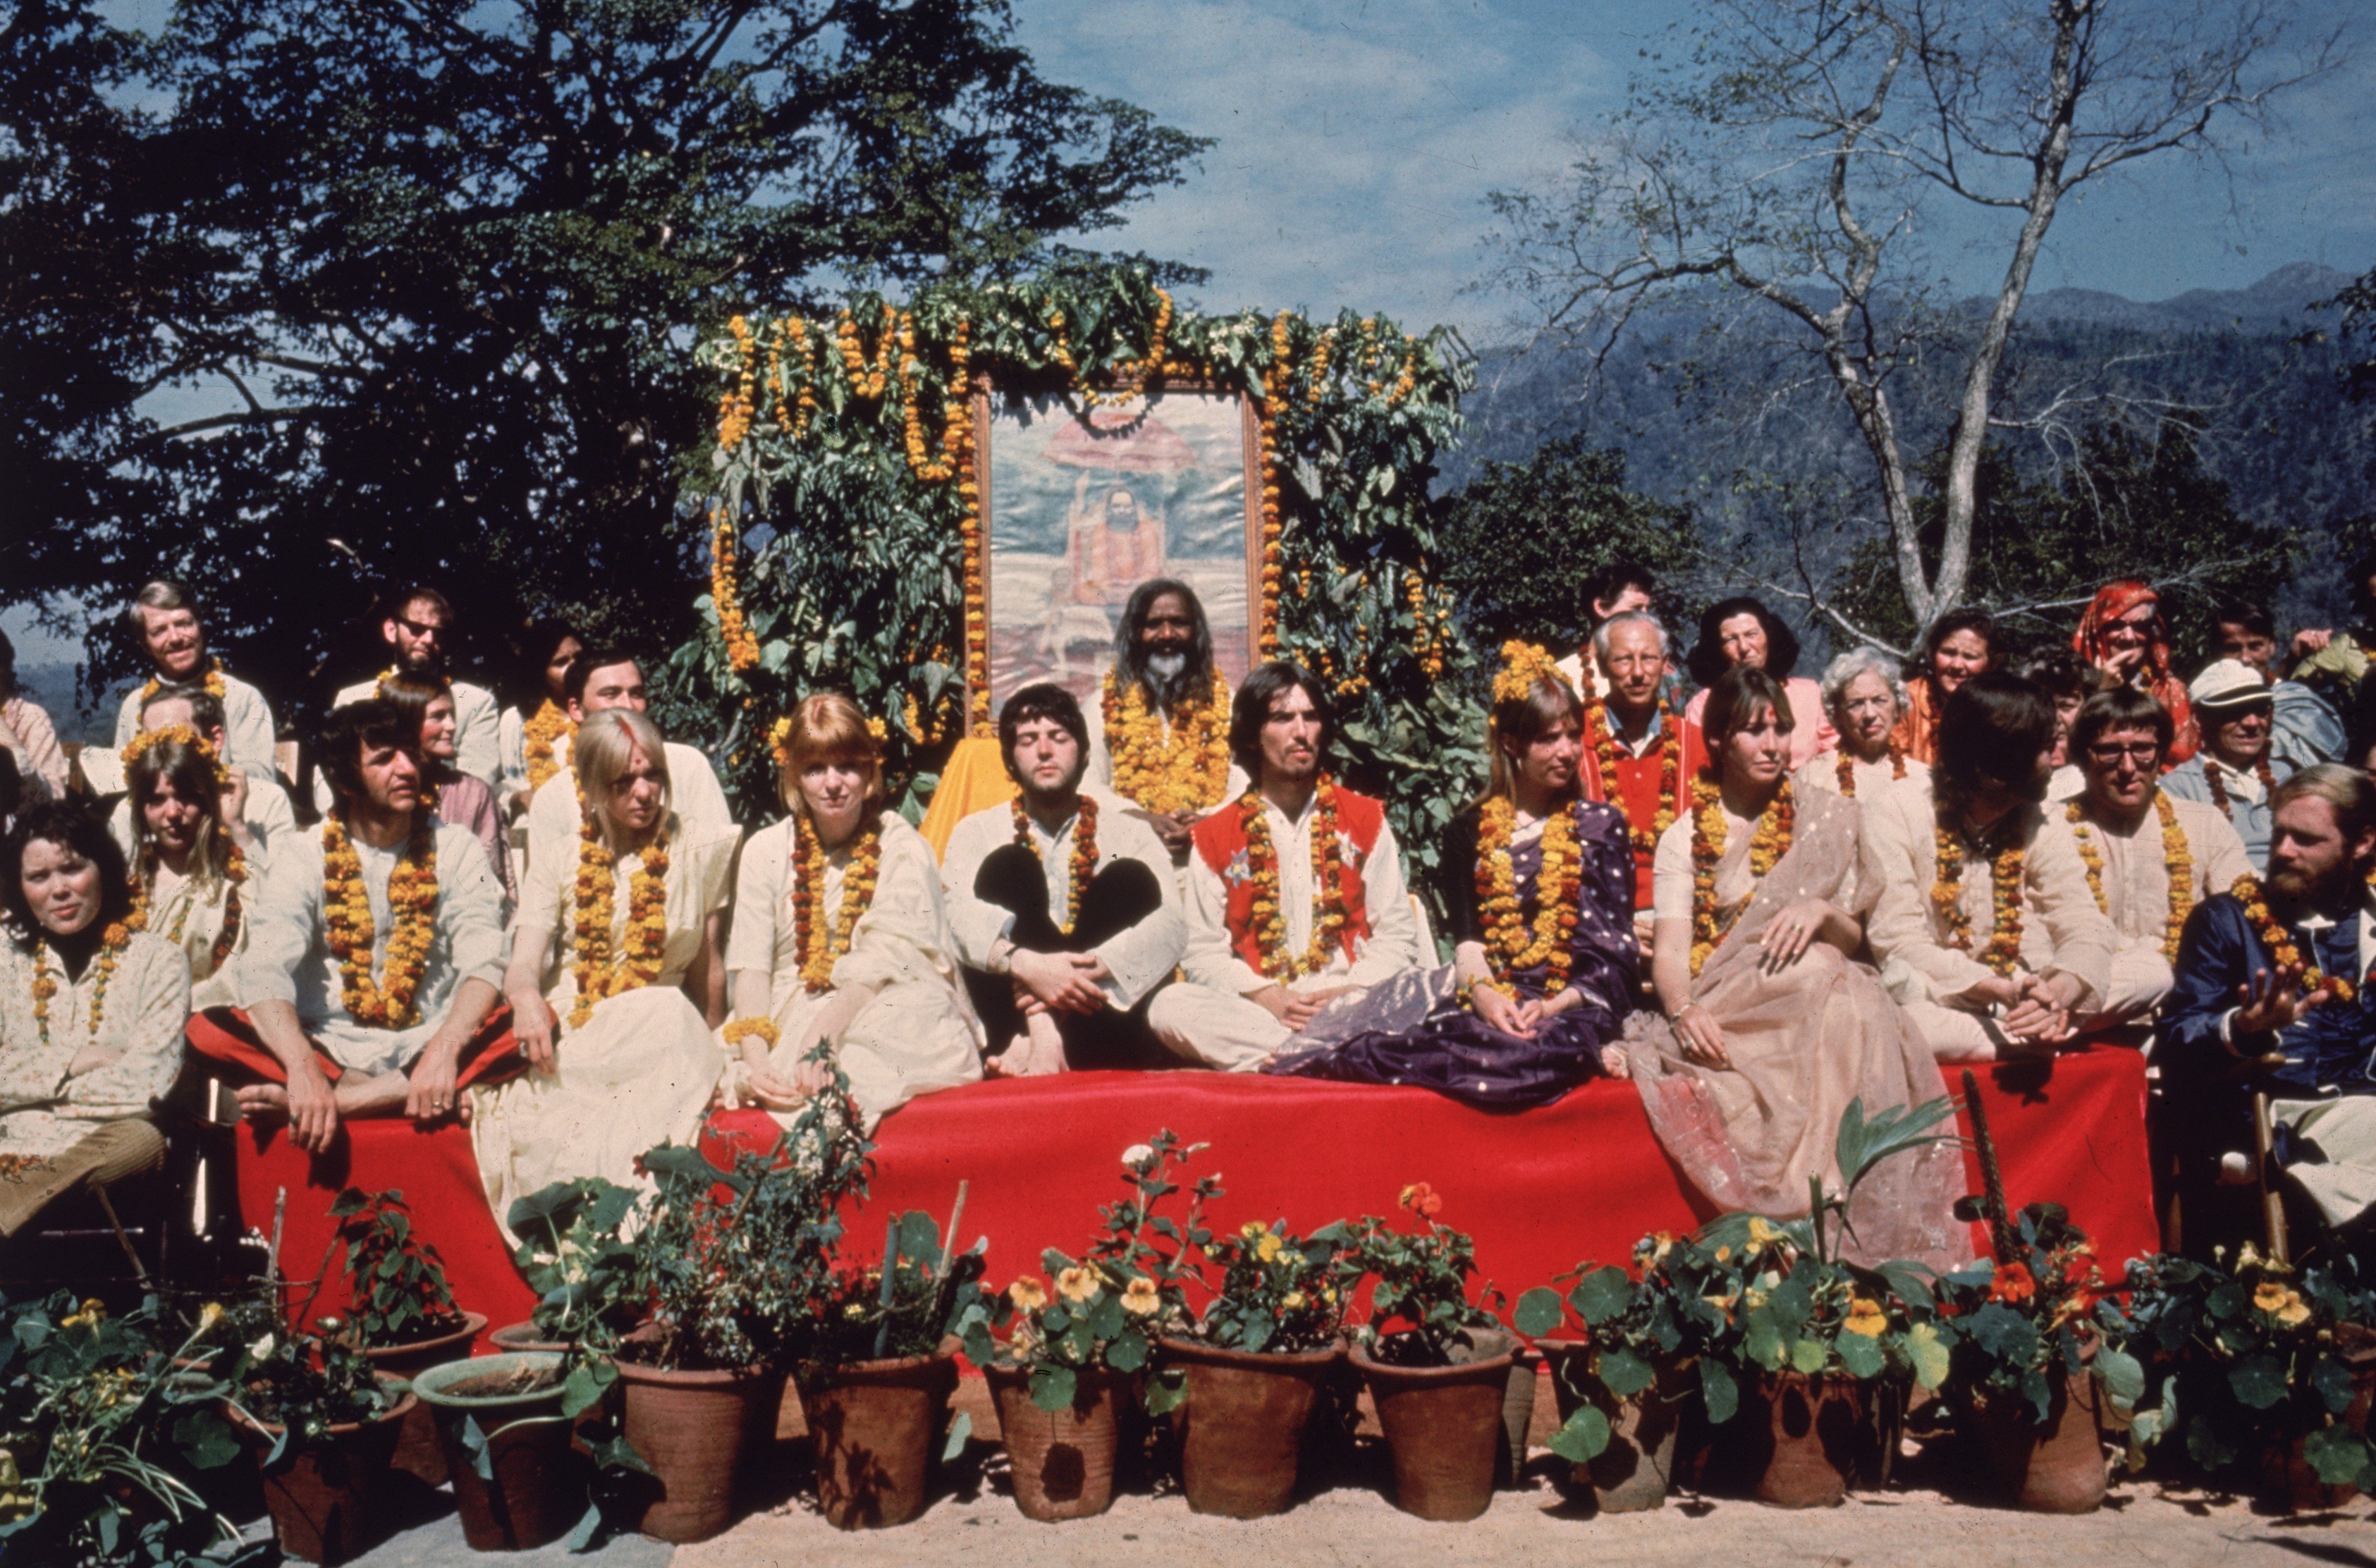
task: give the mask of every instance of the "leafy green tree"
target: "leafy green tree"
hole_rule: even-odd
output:
[[[480,656],[527,612],[561,609],[638,647],[665,649],[693,625],[695,520],[677,510],[688,455],[700,463],[708,398],[688,351],[694,338],[755,297],[801,306],[863,279],[896,291],[942,278],[992,279],[1039,267],[1059,234],[1097,233],[1148,192],[1182,178],[1203,144],[1128,104],[1044,80],[1015,42],[1004,0],[194,0],[174,9],[148,71],[125,82],[171,96],[154,125],[132,122],[121,160],[171,172],[110,196],[172,264],[131,316],[166,348],[167,374],[230,390],[231,406],[172,424],[140,422],[100,455],[168,488],[173,505],[124,513],[99,563],[67,517],[37,517],[29,552],[53,585],[107,591],[156,569],[201,580],[238,633],[241,663],[286,699],[321,694],[323,668],[364,656],[339,645],[340,621],[388,578],[430,577],[454,592]]]
[[[1523,462],[1492,462],[1446,503],[1442,523],[1442,575],[1456,600],[1462,624],[1474,644],[1491,656],[1505,640],[1523,637],[1563,654],[1580,646],[1589,630],[1588,587],[1596,575],[1617,561],[1637,561],[1663,577],[1682,574],[1695,562],[1691,510],[1658,503],[1625,490],[1625,459],[1621,450],[1586,448],[1580,434],[1547,443]]]
[[[2045,479],[2023,476],[2004,448],[1991,443],[1980,461],[1974,517],[1972,601],[1996,613],[2015,650],[2066,643],[2088,600],[2105,581],[2132,577],[2156,585],[2177,639],[2173,652],[2181,670],[2210,658],[2212,604],[2231,594],[2267,601],[2287,575],[2299,540],[2289,530],[2250,522],[2237,511],[2228,485],[2204,470],[2192,440],[2173,425],[2152,444],[2118,426],[2095,426],[2085,431],[2071,461]],[[1834,601],[1851,621],[1905,647],[1918,636],[1918,625],[1886,565],[1887,542],[1873,540],[1852,553]],[[1926,540],[1942,527],[1936,490],[1920,503]]]

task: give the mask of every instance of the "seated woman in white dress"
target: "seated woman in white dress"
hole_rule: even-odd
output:
[[[515,1200],[558,1181],[594,1176],[635,1185],[636,1158],[663,1141],[692,1145],[717,1087],[720,1068],[707,1020],[695,1002],[719,958],[727,885],[737,836],[687,826],[670,806],[669,761],[659,730],[639,712],[622,708],[591,715],[578,731],[572,757],[584,823],[576,853],[530,862],[505,985],[516,1030],[532,1070],[497,1087],[473,1089],[473,1133],[482,1180],[499,1223]]]
[[[788,816],[753,837],[742,857],[727,962],[735,1021],[723,1032],[736,1097],[766,1109],[789,1126],[803,1099],[830,1081],[825,1063],[809,1060],[819,1043],[826,1044],[867,1126],[918,1095],[980,1080],[983,1033],[963,989],[934,852],[897,814],[885,809],[879,743],[855,704],[838,694],[806,697],[777,729],[776,752]]]
[[[1635,1014],[1627,1029],[1629,1063],[1655,1130],[1705,1206],[1787,1219],[1807,1214],[1811,1175],[1838,1189],[1833,1138],[1848,1101],[1860,1099],[1865,1114],[1931,1100],[1942,1092],[1939,1071],[1870,967],[1855,959],[1875,890],[1860,886],[1860,807],[1838,793],[1793,790],[1788,777],[1793,714],[1783,685],[1759,668],[1737,666],[1716,681],[1705,711],[1710,770],[1693,784],[1693,810],[1662,834],[1655,853],[1653,978],[1658,1011]],[[1849,1253],[1866,1262],[1906,1257],[1947,1265],[1968,1256],[1950,1211],[1965,1175],[1957,1151],[1936,1146],[1892,1159],[1856,1193]]]
[[[136,929],[132,893],[122,853],[102,825],[70,802],[36,805],[18,819],[0,850],[0,912],[6,913],[8,937],[0,943],[0,1236],[15,1235],[53,1200],[78,1187],[105,1185],[158,1164],[165,1144],[148,1117],[152,1103],[171,1087],[183,1062],[182,1035],[188,1013],[188,985],[180,953],[162,938]]]
[[[142,925],[181,951],[187,968],[191,1011],[240,1005],[232,957],[245,950],[256,875],[262,871],[259,847],[245,820],[224,813],[224,794],[231,775],[208,742],[187,725],[137,734],[125,748],[131,874]]]

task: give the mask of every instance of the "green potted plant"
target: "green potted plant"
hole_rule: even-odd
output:
[[[1932,1332],[1951,1351],[1947,1394],[1981,1444],[2002,1491],[2017,1506],[2033,1512],[2085,1513],[2099,1507],[2108,1488],[2103,1437],[2107,1407],[2125,1420],[2144,1390],[2144,1370],[2122,1348],[2127,1324],[2097,1266],[2093,1245],[2060,1206],[2036,1203],[2009,1219],[1990,1209],[1992,1255],[1939,1281]]]
[[[0,1343],[0,1557],[34,1563],[137,1560],[149,1562],[191,1561],[237,1537],[236,1529],[203,1499],[200,1486],[243,1454],[220,1404],[222,1384],[189,1364],[204,1360],[209,1338],[223,1337],[224,1309],[209,1306],[192,1326],[170,1322],[153,1296],[123,1316],[111,1316],[101,1302],[61,1294],[12,1304]]]
[[[488,1339],[504,1351],[570,1351],[584,1342],[606,1353],[641,1321],[641,1304],[633,1298],[634,1246],[622,1233],[622,1224],[636,1208],[637,1192],[598,1178],[583,1178],[553,1184],[515,1201],[505,1222],[518,1241],[512,1261],[538,1299],[529,1320],[494,1329]]]
[[[840,1528],[893,1527],[920,1515],[928,1501],[933,1462],[954,1457],[970,1434],[970,1418],[949,1419],[949,1402],[956,1384],[956,1329],[980,1313],[980,1251],[948,1255],[932,1217],[913,1210],[888,1221],[881,1265],[838,1273],[821,1311],[808,1326],[795,1358],[801,1395],[814,1449],[820,1505],[827,1521]],[[963,1187],[949,1223],[952,1234],[962,1220]]]
[[[462,1312],[454,1302],[436,1250],[419,1237],[399,1190],[371,1194],[348,1187],[334,1200],[328,1214],[339,1222],[333,1245],[344,1247],[349,1304],[344,1321],[325,1316],[320,1324],[327,1335],[350,1337],[378,1372],[405,1381],[430,1366],[464,1357],[488,1321],[482,1313]],[[445,1485],[449,1478],[444,1447],[428,1406],[416,1404],[407,1418],[397,1448],[394,1465],[433,1487]]]
[[[1163,1337],[1159,1345],[1162,1373],[1182,1377],[1178,1415],[1183,1492],[1193,1511],[1240,1518],[1264,1517],[1285,1508],[1298,1482],[1305,1436],[1342,1360],[1343,1279],[1337,1258],[1347,1238],[1341,1223],[1301,1239],[1277,1222],[1247,1221],[1238,1232],[1215,1234],[1194,1253],[1199,1284],[1212,1292],[1201,1316],[1182,1333]],[[1202,1203],[1221,1191],[1209,1178],[1198,1182],[1191,1210],[1191,1230],[1203,1231]],[[1207,1262],[1221,1268],[1218,1286],[1205,1275]]]
[[[2165,1254],[2129,1265],[2131,1347],[2149,1356],[2159,1372],[2157,1398],[2131,1425],[2132,1465],[2153,1445],[2181,1436],[2185,1456],[2208,1479],[2254,1490],[2265,1504],[2286,1511],[2338,1507],[2358,1491],[2376,1491],[2376,1451],[2366,1433],[2372,1384],[2376,1384],[2376,1298],[2348,1257],[2303,1268],[2262,1255],[2249,1244],[2231,1256],[2223,1250],[2212,1265]]]
[[[1698,1372],[1717,1380],[1721,1392],[1702,1397],[1729,1419],[1738,1394],[1721,1360],[1699,1360],[1711,1336],[1728,1332],[1731,1324],[1718,1301],[1738,1292],[1737,1273],[1689,1239],[1660,1231],[1638,1242],[1632,1256],[1639,1279],[1621,1266],[1587,1262],[1561,1277],[1568,1291],[1539,1286],[1520,1296],[1513,1319],[1519,1332],[1536,1339],[1547,1359],[1562,1424],[1548,1446],[1573,1467],[1568,1485],[1604,1514],[1661,1508],[1673,1479],[1677,1441]],[[1574,1337],[1558,1336],[1571,1313],[1583,1332]]]
[[[577,1446],[566,1402],[569,1354],[558,1351],[518,1351],[445,1362],[414,1375],[410,1389],[437,1420],[466,1544],[475,1550],[521,1551],[561,1539],[586,1517],[591,1465]]]
[[[1703,1347],[1703,1384],[1745,1379],[1750,1392],[1747,1437],[1759,1500],[1783,1507],[1834,1505],[1842,1501],[1864,1455],[1880,1473],[1894,1444],[1895,1413],[1908,1381],[1936,1390],[1949,1374],[1949,1350],[1936,1322],[1925,1269],[1904,1262],[1857,1265],[1840,1253],[1850,1200],[1857,1188],[1883,1160],[1939,1140],[1929,1130],[1951,1113],[1943,1097],[1918,1107],[1889,1109],[1868,1123],[1859,1099],[1846,1107],[1835,1136],[1835,1161],[1843,1177],[1842,1191],[1833,1194],[1820,1176],[1811,1177],[1809,1214],[1779,1222],[1740,1212],[1723,1216],[1698,1233],[1698,1249],[1720,1273],[1704,1281],[1726,1312],[1727,1328],[1709,1335]],[[1720,1399],[1710,1399],[1708,1419],[1720,1422]]]
[[[967,1355],[985,1372],[999,1415],[1016,1503],[1026,1516],[1048,1522],[1102,1514],[1111,1503],[1116,1459],[1132,1417],[1143,1401],[1157,1415],[1177,1407],[1184,1380],[1179,1369],[1149,1378],[1155,1346],[1163,1336],[1182,1331],[1191,1322],[1183,1285],[1193,1272],[1180,1262],[1183,1248],[1200,1248],[1212,1239],[1192,1211],[1186,1230],[1158,1207],[1183,1189],[1169,1178],[1203,1145],[1183,1149],[1168,1130],[1122,1153],[1127,1198],[1100,1207],[1102,1229],[1078,1259],[1052,1248],[1041,1254],[1046,1277],[1022,1275],[995,1295],[984,1295],[958,1322]]]
[[[1405,1187],[1397,1201],[1420,1229],[1406,1235],[1372,1216],[1345,1229],[1340,1269],[1348,1291],[1362,1277],[1371,1277],[1371,1316],[1351,1335],[1351,1360],[1368,1385],[1393,1458],[1396,1506],[1419,1517],[1447,1522],[1475,1518],[1490,1504],[1503,1435],[1503,1403],[1517,1343],[1495,1315],[1502,1298],[1488,1284],[1470,1299],[1475,1250],[1470,1237],[1437,1223],[1443,1202],[1425,1182]]]

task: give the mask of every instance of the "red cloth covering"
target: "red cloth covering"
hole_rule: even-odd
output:
[[[1100,1073],[985,1082],[912,1101],[881,1124],[868,1220],[853,1227],[853,1255],[872,1256],[882,1218],[920,1208],[944,1225],[959,1180],[970,1181],[962,1242],[988,1235],[992,1282],[1039,1271],[1043,1248],[1082,1251],[1098,1227],[1098,1206],[1123,1196],[1119,1154],[1167,1126],[1188,1141],[1210,1141],[1188,1171],[1218,1175],[1226,1192],[1209,1212],[1219,1226],[1282,1217],[1299,1232],[1364,1213],[1393,1217],[1402,1186],[1424,1180],[1446,1200],[1441,1220],[1474,1235],[1480,1272],[1511,1297],[1586,1259],[1622,1263],[1644,1233],[1690,1228],[1700,1220],[1627,1083],[1594,1080],[1551,1106],[1516,1114],[1482,1112],[1422,1090],[1208,1073]],[[443,1257],[457,1302],[501,1325],[526,1319],[533,1305],[485,1206],[467,1131],[451,1123],[424,1133],[399,1120],[349,1123],[329,1157],[313,1161],[277,1131],[239,1136],[239,1187],[244,1224],[269,1233],[276,1188],[290,1192],[282,1253],[284,1273],[310,1277],[334,1230],[326,1210],[342,1185],[400,1189]],[[1983,1069],[1978,1075],[2011,1204],[2059,1200],[2096,1240],[2109,1273],[2157,1246],[2144,1133],[2144,1063],[2134,1051],[2105,1050],[2063,1056],[2051,1065]],[[765,1150],[778,1133],[764,1112],[721,1114],[704,1146],[723,1164],[727,1137]],[[343,1280],[331,1280],[315,1310],[344,1306]]]

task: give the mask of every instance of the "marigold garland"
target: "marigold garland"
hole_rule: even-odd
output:
[[[1720,787],[1705,780],[1694,780],[1693,787],[1693,810],[1691,854],[1693,870],[1693,941],[1689,955],[1689,973],[1696,979],[1719,942],[1747,908],[1755,892],[1728,909],[1719,907],[1715,889],[1716,875],[1726,849],[1728,836]],[[1755,824],[1748,852],[1752,883],[1762,881],[1788,850],[1795,829],[1795,805],[1791,783],[1786,777]]]
[[[711,592],[721,639],[732,668],[744,672],[758,665],[761,651],[747,626],[739,600],[737,578],[738,529],[727,506],[715,503],[711,509]]]
[[[226,697],[226,688],[219,659],[209,658],[205,673],[201,680],[201,689],[220,702]],[[163,689],[164,683],[160,678],[152,676],[140,687],[137,706],[144,706]]]
[[[1217,671],[1206,693],[1183,704],[1170,719],[1168,733],[1163,710],[1148,701],[1143,683],[1132,679],[1122,691],[1119,667],[1108,671],[1103,682],[1102,714],[1115,791],[1150,812],[1175,814],[1200,812],[1221,802],[1227,788],[1230,756],[1228,742],[1230,694],[1226,681]]]
[[[2192,853],[2169,796],[2156,787],[2153,800],[2158,819],[2168,881],[2168,904],[2162,944],[2163,956],[2174,962],[2184,925],[2193,907]],[[2066,820],[2070,824],[2088,885],[2100,912],[2110,915],[2104,882],[2104,863],[2081,797],[2074,797],[2066,805]]]
[[[122,747],[121,763],[127,774],[136,767],[148,751],[160,745],[177,743],[195,752],[209,768],[217,790],[227,790],[231,782],[228,769],[211,743],[191,725],[183,722],[137,733]]]
[[[1840,793],[1847,798],[1855,799],[1857,790],[1854,756],[1844,744],[1835,753],[1835,776]],[[1886,756],[1892,766],[1894,780],[1903,780],[1907,773],[1905,753],[1894,740],[1887,744]]]
[[[820,917],[819,908],[827,873],[827,853],[804,808],[793,813],[796,854],[801,863],[800,882],[794,895],[795,944],[801,956],[800,970],[806,992],[818,995],[833,989],[832,972],[838,958],[849,950],[855,924],[871,904],[878,883],[881,853],[879,823],[869,821],[853,841],[838,909],[829,927]]]
[[[1069,862],[1067,907],[1064,916],[1054,922],[1064,936],[1072,935],[1096,872],[1099,851],[1096,836],[1098,811],[1096,800],[1085,795],[1077,799],[1077,814]],[[1037,856],[1029,815],[1020,797],[1011,800],[1015,844]]]
[[[525,762],[530,790],[539,789],[560,770],[556,752],[557,739],[565,734],[574,737],[576,726],[568,717],[566,711],[547,697],[523,725]]]
[[[95,971],[93,990],[88,1011],[86,1041],[96,1039],[102,1018],[106,990],[121,955],[135,932],[140,930],[145,922],[134,917],[106,926],[94,959]],[[47,973],[48,944],[45,939],[37,942],[34,959],[35,976],[32,987],[33,1015],[42,1044],[46,1047],[50,1041],[48,1004],[58,985]]]
[[[1516,974],[1539,967],[1548,967],[1542,995],[1553,999],[1567,988],[1574,963],[1574,937],[1579,920],[1583,860],[1571,813],[1563,808],[1545,819],[1540,841],[1541,863],[1535,881],[1536,913],[1529,928],[1516,885],[1513,842],[1517,824],[1515,802],[1498,796],[1485,803],[1480,813],[1476,885],[1486,932],[1485,947],[1494,988],[1506,993]]]
[[[2204,759],[2204,778],[2214,804],[2225,814],[2231,814],[2231,799],[2223,783],[2220,764],[2207,755]],[[2264,751],[2255,761],[2253,770],[2264,792],[2264,800],[2275,793],[2277,784],[2270,764],[2268,753]]]
[[[2303,1005],[2321,996],[2339,1004],[2349,1004],[2358,993],[2354,980],[2339,975],[2327,975],[2304,960],[2289,931],[2275,917],[2256,877],[2240,876],[2228,891],[2238,899],[2277,972],[2275,978],[2280,987],[2291,981],[2300,989]]]
[[[406,1028],[418,1021],[416,1001],[434,937],[438,892],[434,816],[427,811],[415,812],[406,844],[390,873],[387,893],[391,921],[385,957],[375,980],[373,962],[375,930],[359,855],[339,812],[325,817],[321,832],[325,878],[324,907],[327,948],[339,961],[343,978],[342,1003],[350,1016],[367,1028]]]
[[[1992,932],[1977,957],[1997,975],[2010,977],[2020,964],[2022,934],[2021,886],[2026,866],[2026,848],[2017,842],[1998,852],[1991,863]],[[1940,807],[1934,825],[1936,868],[1930,897],[1933,909],[1945,929],[1944,945],[1967,953],[1972,952],[1971,921],[1962,904],[1963,839],[1953,821],[1950,808]]]
[[[731,1051],[745,1038],[759,1037],[770,1050],[779,1043],[780,1032],[772,1019],[762,1017],[744,1017],[730,1021],[723,1028],[721,1037],[725,1047]]]
[[[1539,645],[1514,639],[1504,642],[1501,650],[1503,662],[1493,682],[1491,690],[1494,706],[1526,700],[1539,683],[1573,687],[1545,647]]]
[[[740,368],[735,381],[721,397],[718,415],[717,444],[721,452],[731,452],[748,434],[755,411],[755,378],[753,361],[754,338],[745,317],[738,314],[729,319],[728,328],[735,342]]]
[[[861,399],[880,402],[891,383],[898,314],[895,307],[885,302],[880,308],[880,332],[875,350],[871,356],[864,350],[854,317],[848,309],[838,313],[835,336],[853,393]]]
[[[202,980],[216,971],[235,944],[242,917],[238,890],[247,878],[245,857],[235,843],[230,847],[222,874],[226,885],[224,921],[212,946],[209,966],[205,974],[192,974],[192,980]],[[133,881],[133,909],[125,922],[134,930],[148,929],[153,875],[148,881],[136,876]],[[177,949],[181,946],[190,913],[196,905],[195,889],[191,897],[184,900],[170,928],[160,934]]]
[[[941,457],[933,458],[923,432],[919,374],[921,364],[914,352],[915,334],[912,317],[903,311],[898,322],[899,379],[902,391],[904,446],[909,465],[918,479],[928,484],[941,484],[954,477],[964,457],[970,411],[964,391],[969,355],[968,321],[962,317],[956,322],[949,347],[951,368],[944,394]]]
[[[1305,953],[1300,956],[1288,951],[1288,929],[1283,911],[1279,862],[1265,816],[1264,796],[1251,790],[1239,802],[1241,823],[1246,840],[1253,895],[1251,915],[1263,974],[1281,985],[1324,970],[1338,945],[1348,919],[1344,901],[1336,783],[1324,773],[1316,784],[1311,836],[1314,905],[1312,933]]]
[[[1660,772],[1652,825],[1646,828],[1629,823],[1629,841],[1636,855],[1654,853],[1657,840],[1683,811],[1684,791],[1681,764],[1682,742],[1672,723],[1665,725],[1657,742],[1661,749]],[[1625,808],[1619,780],[1615,726],[1609,717],[1607,701],[1604,697],[1586,700],[1585,707],[1585,736],[1596,764],[1604,802],[1624,813]]]
[[[1277,443],[1277,421],[1289,399],[1290,339],[1289,327],[1294,313],[1282,310],[1274,320],[1271,332],[1271,364],[1262,374],[1258,430],[1258,451],[1262,480],[1259,647],[1265,659],[1277,659],[1279,649],[1278,613],[1282,570],[1281,463]]]
[[[583,1028],[599,1002],[654,983],[661,973],[667,933],[666,890],[669,859],[665,825],[656,833],[630,880],[628,910],[624,940],[613,938],[615,861],[581,787],[577,794],[581,822],[578,864],[574,890],[575,927],[573,942],[576,998],[568,1021],[570,1028]]]

